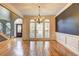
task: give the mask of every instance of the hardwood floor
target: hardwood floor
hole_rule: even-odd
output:
[[[0,42],[0,56],[68,56],[66,55],[71,56],[75,56],[75,54],[71,52],[60,44],[55,41],[22,41],[21,38],[17,38],[17,39],[2,41],[4,42]]]

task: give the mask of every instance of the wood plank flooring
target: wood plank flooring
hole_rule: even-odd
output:
[[[22,41],[22,39],[21,38],[17,38],[17,39],[2,41],[4,42],[0,42],[0,56],[75,56],[75,54],[70,51],[57,42],[55,41]]]

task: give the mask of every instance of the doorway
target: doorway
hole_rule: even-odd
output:
[[[37,22],[33,19],[31,19],[30,22],[30,38],[31,40],[38,39],[36,40],[49,39],[50,37],[50,20],[48,19],[46,19],[40,23]]]
[[[14,23],[14,36],[17,37],[22,37],[22,19],[21,18],[17,18]]]
[[[16,24],[16,37],[22,37],[22,24]]]

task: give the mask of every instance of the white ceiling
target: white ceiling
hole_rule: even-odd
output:
[[[45,16],[46,15],[55,15],[61,11],[67,4],[68,3],[11,3],[12,6],[19,10],[22,14],[23,15],[36,16],[39,14],[38,10],[38,6],[40,6],[40,11],[41,9],[40,14]]]

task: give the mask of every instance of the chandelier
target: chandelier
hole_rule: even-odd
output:
[[[44,17],[40,15],[40,6],[38,6],[38,15],[35,19],[35,21],[38,21],[36,22],[41,23],[44,19]]]

